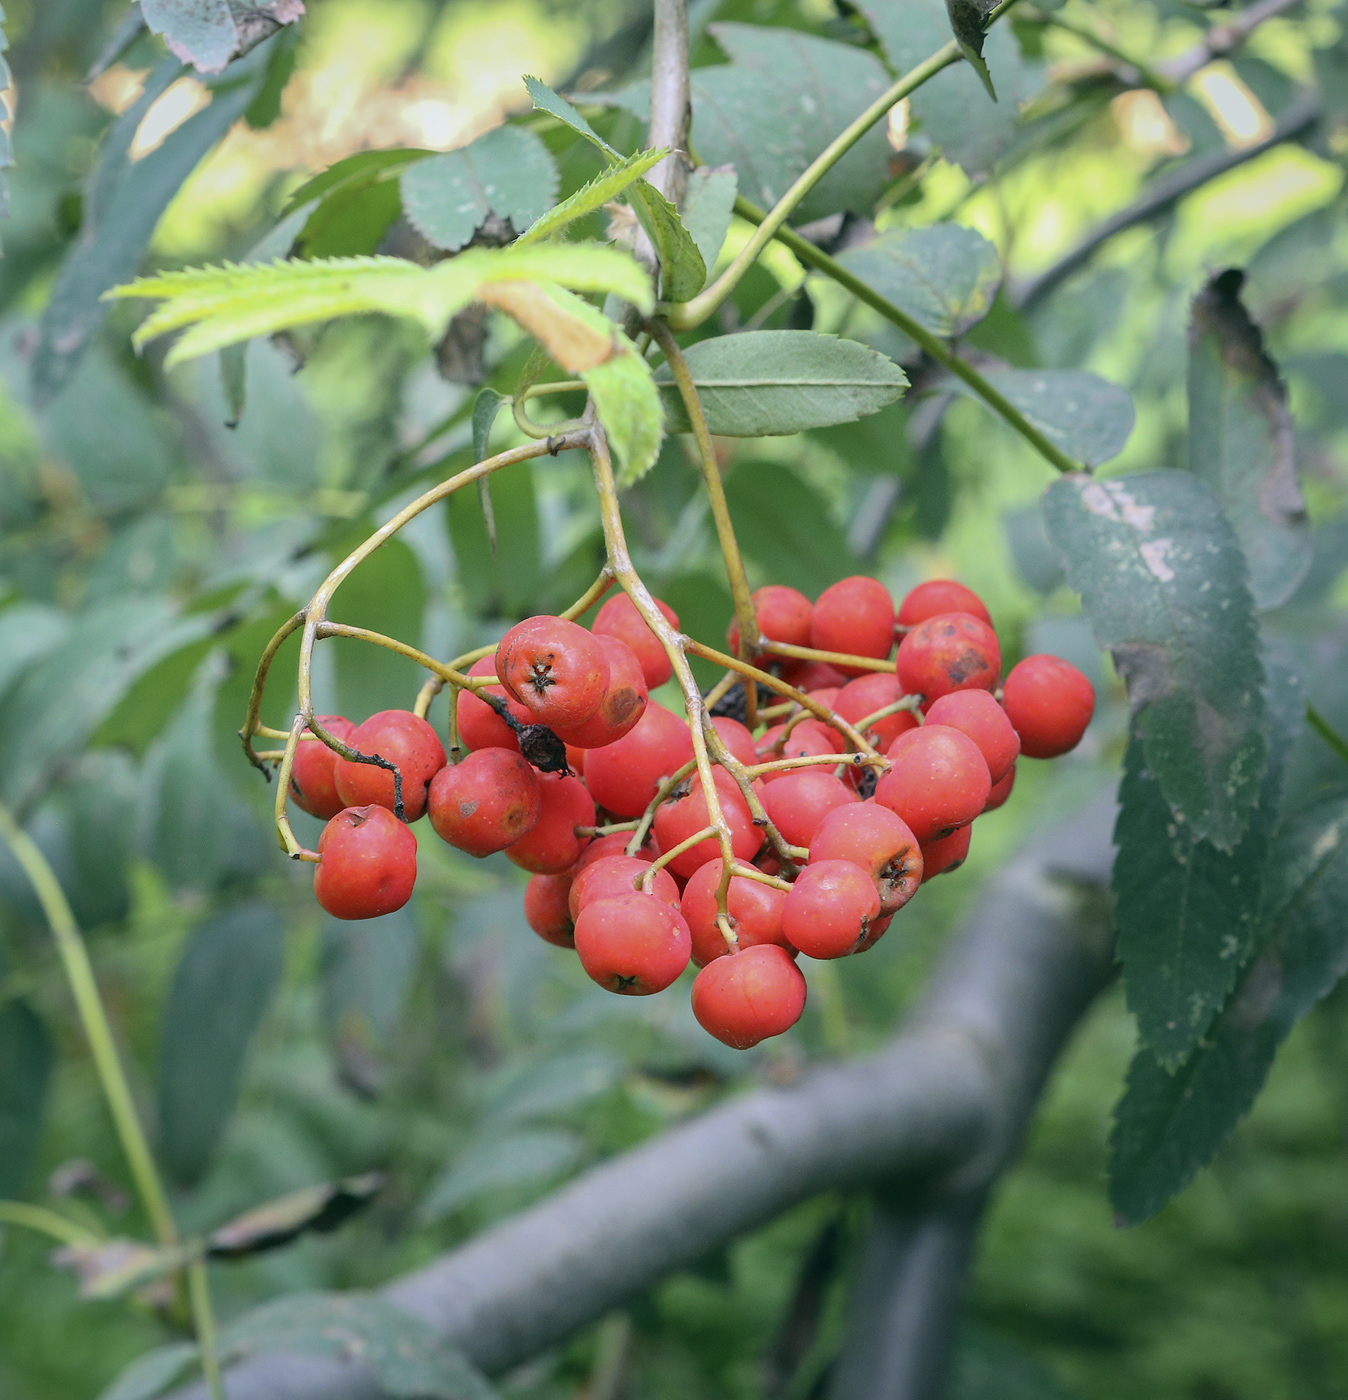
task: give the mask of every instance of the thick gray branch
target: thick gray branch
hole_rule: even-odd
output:
[[[682,203],[689,169],[686,154],[691,116],[687,0],[655,0],[649,128],[647,138],[647,147],[670,147],[673,153],[654,168],[649,179],[676,207]]]
[[[1107,977],[1112,953],[1098,926],[1087,930],[1075,885],[1105,880],[1111,860],[1112,799],[1104,796],[1043,832],[987,884],[963,931],[951,942],[927,993],[900,1034],[876,1055],[822,1067],[794,1085],[748,1093],[592,1170],[546,1199],[385,1289],[388,1299],[431,1324],[489,1372],[501,1372],[570,1335],[633,1294],[820,1191],[898,1180],[955,1198],[982,1190],[1004,1163],[1028,1117],[1043,1080],[1072,1027]],[[378,1393],[362,1370],[299,1358],[261,1357],[233,1369],[227,1381],[230,1400],[372,1400]]]
[[[1171,61],[1158,64],[1157,71],[1174,83],[1182,83],[1209,63],[1232,52],[1243,44],[1254,30],[1266,21],[1299,6],[1304,0],[1259,0],[1241,11],[1227,23],[1213,26],[1198,45]]]

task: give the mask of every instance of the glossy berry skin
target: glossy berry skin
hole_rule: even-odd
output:
[[[333,917],[346,920],[367,919],[389,914],[403,907],[411,897],[416,877],[417,838],[383,806],[370,805],[342,810],[328,822],[318,842],[319,861],[314,870],[314,892],[319,905]]]
[[[984,810],[991,788],[987,765],[976,744],[958,729],[930,724],[901,736],[887,753],[893,765],[878,781],[874,801],[898,814],[921,843],[936,840],[969,823]]]
[[[781,1034],[797,1022],[806,1002],[805,978],[785,950],[771,943],[742,949],[733,956],[721,958],[704,967],[694,981],[691,995],[694,1015],[703,1028],[721,1042],[736,1049],[748,1049],[769,1037]]]
[[[674,773],[693,757],[691,736],[683,720],[658,703],[651,702],[637,725],[625,736],[610,746],[588,752],[586,762],[586,782],[597,804],[618,818],[639,818],[655,795],[661,779]]]
[[[904,694],[895,676],[887,673],[869,673],[850,681],[838,693],[833,708],[840,717],[855,726],[864,718],[902,699]],[[910,710],[903,710],[877,721],[863,734],[880,752],[884,752],[898,735],[917,726],[917,718]]]
[[[633,892],[587,903],[575,923],[575,947],[586,973],[603,988],[624,995],[648,995],[663,990],[676,980],[690,961],[691,939],[686,923],[678,910],[650,895]]]
[[[872,800],[834,809],[820,822],[810,846],[810,863],[845,859],[865,870],[875,885],[880,898],[882,914],[891,914],[903,906],[916,891],[922,879],[923,867],[918,841],[905,822],[894,813]]]
[[[655,838],[662,852],[666,852],[709,824],[707,805],[699,777],[693,775],[688,793],[682,797],[662,804],[657,810],[653,824]],[[723,815],[730,830],[732,850],[736,858],[747,862],[758,852],[763,840],[762,831],[754,825],[748,806],[734,781],[720,768],[713,770],[717,793]],[[701,866],[721,855],[716,838],[708,837],[672,859],[667,868],[676,875],[687,879]]]
[[[577,874],[589,865],[601,859],[611,856],[621,856],[626,854],[626,846],[630,839],[630,833],[624,832],[595,838],[586,846],[579,859],[573,873]],[[654,859],[654,854],[647,844],[642,847],[635,858],[648,864]]]
[[[1095,700],[1094,689],[1086,676],[1068,662],[1051,655],[1033,655],[1022,660],[1008,674],[1003,690],[1003,705],[1010,721],[1020,738],[1022,752],[1032,758],[1053,758],[1076,748],[1093,715]]]
[[[983,811],[988,812],[996,810],[1005,804],[1011,795],[1015,782],[1016,770],[1014,764],[999,783],[993,785]]]
[[[430,782],[446,762],[445,749],[431,724],[406,710],[387,710],[372,716],[355,729],[346,742],[362,754],[377,755],[397,765],[401,774],[405,819],[412,823],[425,813]],[[347,806],[378,805],[394,810],[395,788],[393,773],[381,767],[339,759],[333,768],[337,792]]]
[[[769,585],[755,591],[751,596],[760,633],[764,639],[799,646],[810,646],[813,606],[805,595],[793,588],[781,585]],[[737,655],[740,635],[738,621],[732,619],[726,634],[727,646],[731,654]]]
[[[795,725],[786,739],[781,752],[775,751],[775,744],[785,730],[785,725],[773,725],[757,740],[758,762],[764,763],[786,758],[823,756],[840,752],[841,735],[835,740],[836,731],[818,721],[804,720]],[[793,770],[788,769],[767,772],[760,776],[765,784],[779,781],[784,774]]]
[[[335,786],[335,765],[338,760],[336,753],[316,738],[307,737],[298,744],[293,762],[289,786],[290,798],[303,810],[324,820],[332,819],[344,806]],[[352,722],[339,715],[320,715],[315,718],[321,726],[339,739],[348,742],[356,727]]]
[[[888,590],[875,579],[864,576],[853,576],[833,585],[822,593],[814,606],[811,625],[811,646],[820,650],[839,652],[880,659],[889,656],[894,636],[894,606]],[[838,669],[847,675],[864,674],[862,669],[839,665]]]
[[[902,627],[911,627],[939,614],[965,612],[972,615],[991,626],[992,620],[986,606],[975,592],[954,580],[938,579],[919,584],[905,596],[898,609],[897,622]]]
[[[592,638],[603,649],[609,668],[609,684],[595,713],[581,725],[573,728],[556,727],[555,731],[566,745],[582,750],[604,747],[623,737],[638,723],[648,704],[648,690],[639,659],[626,643],[610,636],[596,635]]]
[[[650,864],[649,860],[621,855],[611,855],[578,869],[572,882],[568,903],[573,920],[587,904],[605,898],[636,891],[638,881]],[[663,868],[656,872],[650,894],[674,908],[680,908],[680,891],[671,876]]]
[[[496,672],[508,694],[528,708],[537,722],[561,729],[575,729],[596,713],[609,686],[609,665],[603,647],[587,629],[562,618],[544,615],[527,619],[512,628],[500,639],[495,656]]]
[[[594,634],[611,636],[626,643],[638,658],[648,689],[653,689],[669,680],[673,673],[672,665],[660,642],[626,593],[617,593],[606,601],[599,610],[591,629]],[[679,629],[679,616],[667,604],[656,598],[653,603],[675,631]]]
[[[584,785],[574,776],[541,772],[537,776],[541,805],[538,820],[526,835],[506,849],[508,859],[522,868],[536,874],[559,874],[574,865],[589,841],[589,837],[580,837],[575,834],[575,827],[594,825],[595,805]]]
[[[906,694],[921,694],[928,704],[943,695],[963,689],[994,689],[1000,675],[1001,653],[995,634],[989,625],[967,613],[939,614],[919,624],[903,638],[899,646],[896,664],[898,682]]]
[[[951,872],[959,868],[967,858],[970,846],[972,827],[967,825],[944,837],[922,845],[923,865],[923,883],[941,874]]]
[[[767,814],[789,844],[808,848],[819,825],[831,810],[860,802],[857,793],[824,766],[785,771],[765,789],[762,799]]]
[[[819,959],[839,958],[854,952],[867,936],[871,922],[881,915],[881,902],[873,880],[860,866],[844,860],[828,860],[810,864],[798,876],[783,905],[783,932],[789,943],[807,956]]]
[[[732,929],[738,936],[740,950],[762,944],[785,945],[781,920],[786,892],[747,877],[732,875],[727,894],[727,912]],[[689,879],[683,893],[680,907],[692,937],[692,959],[699,967],[727,954],[729,948],[717,923],[716,895],[723,867],[718,858],[704,864]]]
[[[443,840],[473,856],[483,857],[505,849],[532,830],[541,813],[542,801],[536,772],[520,754],[499,747],[470,752],[459,764],[441,768],[432,780],[428,797],[428,812],[432,827]]]
[[[518,736],[487,702],[468,690],[459,690],[456,703],[456,719],[460,742],[466,748],[473,751],[494,747],[519,751]],[[496,684],[486,688],[488,692],[505,703],[510,714],[523,726],[537,722],[532,712],[518,701],[508,696],[503,686]],[[471,676],[496,676],[494,657],[482,657],[470,667],[467,674]]]
[[[711,720],[712,726],[734,758],[746,766],[752,766],[758,762],[755,740],[750,730],[742,723],[729,716],[714,716]]]
[[[526,887],[523,904],[526,920],[533,931],[545,941],[559,947],[574,948],[574,921],[569,910],[569,891],[573,880],[569,871],[558,874],[533,874]]]
[[[927,711],[926,723],[957,728],[976,744],[988,766],[991,783],[995,786],[1013,766],[1020,752],[1020,741],[1005,712],[989,692],[980,690],[955,691],[936,700]]]

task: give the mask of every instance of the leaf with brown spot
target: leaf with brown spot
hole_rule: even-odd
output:
[[[306,1233],[327,1233],[336,1229],[369,1205],[384,1184],[384,1176],[377,1172],[298,1190],[248,1211],[214,1231],[207,1237],[206,1251],[211,1258],[236,1259],[282,1247]]]

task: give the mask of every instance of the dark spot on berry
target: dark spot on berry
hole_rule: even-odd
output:
[[[570,772],[564,742],[548,727],[540,724],[520,725],[516,732],[522,754],[528,762],[543,772],[557,772],[565,774]]]

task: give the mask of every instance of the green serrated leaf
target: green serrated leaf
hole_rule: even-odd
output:
[[[734,167],[727,165],[714,169],[700,167],[691,173],[681,211],[683,222],[698,249],[708,275],[715,266],[728,231],[738,190],[738,183]]]
[[[1254,617],[1240,547],[1211,490],[1187,472],[1160,470],[1107,481],[1071,474],[1052,483],[1042,499],[1047,529],[1100,645],[1110,650],[1126,683],[1149,770],[1156,777],[1171,809],[1185,817],[1196,836],[1228,852],[1240,841],[1258,799],[1268,754],[1262,732],[1265,707]]]
[[[1311,562],[1311,533],[1297,472],[1295,439],[1285,386],[1263,346],[1262,336],[1239,298],[1244,273],[1233,270],[1214,275],[1194,301],[1189,330],[1189,469],[1209,483],[1219,495],[1243,547],[1249,567],[1250,588],[1258,608],[1271,608],[1287,601],[1305,576]]]
[[[856,420],[899,400],[909,380],[893,361],[859,342],[808,331],[756,331],[700,341],[684,352],[711,432],[719,435],[752,437],[787,434]],[[667,365],[656,372],[672,433],[691,431]]]
[[[540,218],[557,199],[558,168],[539,136],[522,127],[503,125],[485,133],[466,146],[420,161],[403,171],[400,182],[403,208],[411,224],[435,247],[455,252],[464,247],[492,213],[520,233]]]
[[[1263,947],[1203,1042],[1172,1075],[1143,1047],[1134,1059],[1111,1137],[1110,1195],[1124,1222],[1136,1224],[1152,1216],[1205,1166],[1254,1102],[1279,1046],[1297,1022],[1348,972],[1348,923],[1342,916],[1348,900],[1348,801],[1339,796],[1315,807],[1286,825],[1273,847],[1261,932]]]
[[[629,188],[669,152],[663,148],[640,152],[609,167],[568,198],[545,213],[518,238],[512,247],[519,248],[547,239],[572,222],[601,208]]]
[[[51,1042],[44,1023],[26,1001],[17,998],[0,1002],[0,1198],[20,1198],[25,1195],[38,1144],[53,1058]]]
[[[656,252],[660,267],[661,295],[666,301],[685,301],[696,295],[706,282],[707,270],[702,255],[674,205],[645,180],[636,183],[632,190],[633,204]]]
[[[988,16],[994,7],[993,0],[945,0],[952,33],[966,60],[978,75],[990,99],[996,103],[997,97],[987,65],[982,57]]]
[[[1173,815],[1154,777],[1147,771],[1141,741],[1134,738],[1129,747],[1120,793],[1120,814],[1114,835],[1118,852],[1113,875],[1118,950],[1129,1008],[1137,1018],[1140,1038],[1166,1069],[1173,1070],[1199,1043],[1255,949],[1261,892],[1278,810],[1286,757],[1304,716],[1304,696],[1294,673],[1268,666],[1266,740],[1270,757],[1256,808],[1242,840],[1228,853],[1195,836],[1185,817]]]
[[[1001,263],[995,247],[975,230],[947,222],[919,229],[888,229],[863,246],[850,248],[839,255],[838,262],[933,333],[945,339],[957,338],[989,313],[1001,282]]]
[[[1120,454],[1130,438],[1136,417],[1132,399],[1128,391],[1085,370],[990,370],[983,376],[1033,424],[1068,455],[1087,466],[1097,466]],[[948,387],[986,406],[986,402],[963,381],[952,377]]]
[[[177,1180],[190,1184],[199,1179],[209,1164],[235,1106],[247,1047],[269,1003],[280,978],[284,927],[275,905],[251,899],[207,920],[194,930],[183,951],[162,1014],[160,1034],[159,1106],[160,1150],[164,1163]]]
[[[523,81],[533,103],[534,109],[544,111],[555,117],[615,160],[621,160],[619,153],[600,137],[588,121],[567,101],[536,77],[525,75]]]
[[[601,422],[604,426],[617,463],[617,480],[620,487],[629,486],[642,478],[655,464],[665,432],[664,408],[649,365],[628,342],[621,352],[582,374]]]

